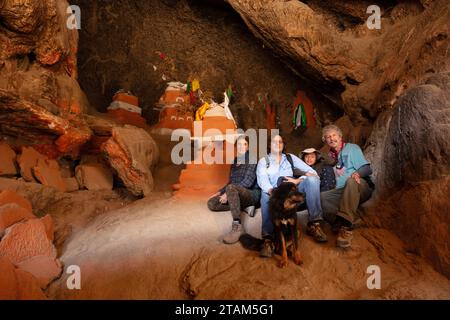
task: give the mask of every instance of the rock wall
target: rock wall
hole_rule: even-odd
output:
[[[291,115],[286,108],[293,100],[298,89],[306,90],[315,104],[320,104],[319,112],[324,111],[323,118],[329,117],[326,110],[334,117],[333,104],[296,76],[279,60],[272,56],[272,52],[251,34],[233,9],[223,1],[166,1],[152,0],[148,1],[106,0],[93,1],[87,0],[75,0],[74,3],[80,6],[82,13],[82,27],[80,31],[79,69],[80,75],[80,84],[88,96],[91,103],[100,111],[104,110],[109,104],[114,93],[121,88],[133,91],[138,97],[145,116],[149,122],[156,123],[158,114],[152,113],[152,109],[164,92],[167,81],[186,81],[197,77],[204,92],[209,91],[216,101],[222,102],[224,90],[231,84],[234,94],[230,107],[240,128],[266,128],[266,118],[265,108],[267,103],[275,104],[278,116]],[[166,58],[163,62],[160,53]]]
[[[323,94],[345,112],[345,117],[338,121],[351,136],[360,131],[359,137],[350,140],[364,142],[362,135],[372,126],[372,133],[365,144],[367,156],[373,164],[377,185],[377,195],[372,203],[369,217],[378,225],[391,227],[405,240],[410,250],[426,256],[440,272],[450,276],[449,217],[448,183],[450,168],[448,136],[450,128],[449,81],[449,32],[450,4],[446,1],[380,1],[376,3],[381,7],[381,30],[369,30],[365,23],[368,17],[366,10],[372,1],[289,1],[273,0],[269,1],[229,0],[230,4],[241,16],[251,31],[269,47],[296,73],[313,86],[320,87]]]
[[[374,1],[330,1],[312,0],[308,1],[260,0],[228,0],[230,4],[241,16],[251,31],[269,47],[273,49],[295,72],[309,83],[321,88],[321,92],[341,107],[354,122],[365,122],[369,119],[374,120],[380,112],[392,107],[397,99],[406,89],[420,84],[425,74],[432,73],[448,68],[448,44],[450,5],[447,1],[377,1],[382,10],[381,29],[369,30],[365,23],[369,16],[365,10]]]
[[[278,0],[176,1],[76,0],[82,11],[81,48],[77,48],[78,32],[66,29],[67,1],[0,0],[0,133],[4,136],[36,141],[48,141],[56,146],[59,153],[74,156],[92,135],[109,137],[113,124],[82,116],[87,110],[104,110],[116,89],[123,88],[132,90],[139,96],[148,119],[153,120],[151,109],[162,93],[167,80],[185,80],[198,77],[204,90],[208,90],[219,100],[224,89],[231,83],[236,96],[231,106],[241,128],[265,127],[267,101],[278,106],[277,125],[288,130],[290,116],[287,106],[291,103],[298,89],[305,89],[318,110],[319,125],[342,117],[339,121],[363,147],[374,168],[377,185],[377,195],[369,208],[374,212],[369,215],[373,223],[394,228],[407,243],[410,250],[426,256],[440,272],[450,276],[449,223],[449,142],[449,60],[450,3],[444,0],[401,1],[385,0],[377,2],[382,11],[381,30],[369,30],[366,25],[368,1],[290,1]],[[80,60],[80,83],[95,108],[91,108],[77,81],[77,53]],[[297,138],[310,141],[321,132],[317,128]]]
[[[450,72],[445,72],[428,77],[423,84],[408,90],[399,98],[393,110],[385,114],[376,121],[382,125],[376,125],[366,151],[376,169],[378,196],[378,205],[372,208],[372,217],[377,225],[390,227],[397,231],[407,244],[409,250],[423,255],[428,258],[439,271],[450,277],[450,252],[449,248],[450,220],[450,201],[448,197],[450,193],[450,146],[447,138],[450,133]]]

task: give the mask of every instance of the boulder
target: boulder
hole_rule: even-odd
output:
[[[64,178],[64,181],[66,186],[66,190],[67,192],[71,192],[79,190],[80,188],[79,184],[76,178],[75,177],[72,177],[68,178]]]
[[[18,269],[5,257],[0,257],[0,300],[38,300],[47,299],[45,295],[42,291],[38,281],[33,275],[26,271]]]
[[[44,185],[53,187],[63,192],[67,190],[65,182],[61,175],[58,162],[55,160],[48,160],[38,159],[37,165],[33,168],[33,172],[36,179]]]
[[[54,225],[53,220],[50,214],[48,214],[41,218],[40,217],[40,221],[44,224],[45,230],[46,233],[49,240],[53,242],[54,238]]]
[[[33,219],[23,222],[17,223],[7,229],[4,236],[0,242],[0,257],[7,257],[12,263],[16,265],[35,256],[47,256],[54,259],[56,258],[56,250],[52,243],[48,238],[44,223],[38,219]]]
[[[18,290],[16,300],[46,300],[47,298],[43,292],[40,287],[39,281],[30,273],[26,271],[19,269],[15,269],[15,271],[17,282],[17,286]]]
[[[113,175],[110,169],[98,163],[96,164],[85,164],[77,166],[76,170],[76,178],[81,188],[85,188],[89,190],[112,190],[113,186]]]
[[[17,292],[18,290],[17,285],[17,281],[15,273],[15,268],[13,264],[6,258],[0,257],[0,300],[13,300],[17,298]]]
[[[48,256],[42,255],[40,256],[35,256],[29,259],[25,260],[21,262],[16,265],[18,269],[25,271],[33,275],[37,280],[39,284],[40,288],[45,289],[51,281],[55,280],[61,275],[62,269],[61,262],[60,264],[59,260]]]
[[[18,194],[10,190],[4,190],[0,192],[0,206],[11,203],[14,203],[30,212],[31,214],[32,210],[32,206],[30,202],[26,199]]]
[[[17,175],[18,172],[15,163],[16,158],[16,154],[8,144],[4,143],[0,143],[0,176],[13,176]]]
[[[37,165],[39,158],[44,160],[48,158],[38,152],[32,147],[23,147],[21,155],[19,155],[18,160],[19,165],[20,169],[20,173],[23,179],[28,182],[37,182],[36,178],[35,178],[32,169]]]
[[[122,127],[114,127],[112,131],[112,137],[101,146],[110,165],[116,172],[125,185],[133,194],[137,196],[150,194],[153,188],[153,177],[150,168],[157,163],[159,156],[158,148],[154,140],[145,130],[131,126],[126,126]]]
[[[20,206],[15,203],[8,203],[0,206],[0,233],[4,232],[8,228],[16,223],[26,219],[31,219],[36,218],[30,211]]]
[[[77,114],[64,114],[64,117],[55,115],[39,104],[27,100],[13,92],[5,90],[0,88],[0,121],[2,133],[7,134],[13,137],[19,137],[24,140],[34,143],[37,141],[44,144],[53,144],[60,155],[67,155],[75,157],[79,154],[80,149],[91,137],[92,132],[82,118]]]

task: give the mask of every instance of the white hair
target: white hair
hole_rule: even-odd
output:
[[[343,134],[342,131],[338,126],[334,125],[326,125],[322,130],[322,141],[325,141],[325,136],[328,132],[333,131],[337,132],[342,138]]]

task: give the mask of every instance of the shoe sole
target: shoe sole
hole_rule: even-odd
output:
[[[336,247],[345,249],[351,247],[351,244],[341,244],[337,243],[336,246]]]
[[[223,243],[226,244],[234,244],[238,242],[240,241],[238,240],[234,242],[228,242],[224,240],[223,239]]]

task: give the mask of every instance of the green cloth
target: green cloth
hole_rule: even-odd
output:
[[[192,89],[192,83],[190,82],[188,82],[187,85],[186,93],[190,93],[190,92]]]
[[[294,128],[302,127],[305,128],[307,127],[307,119],[304,105],[301,103],[300,103],[295,110],[294,115],[293,113],[292,121]],[[299,113],[301,118],[300,121],[300,126],[297,126],[298,119]]]

